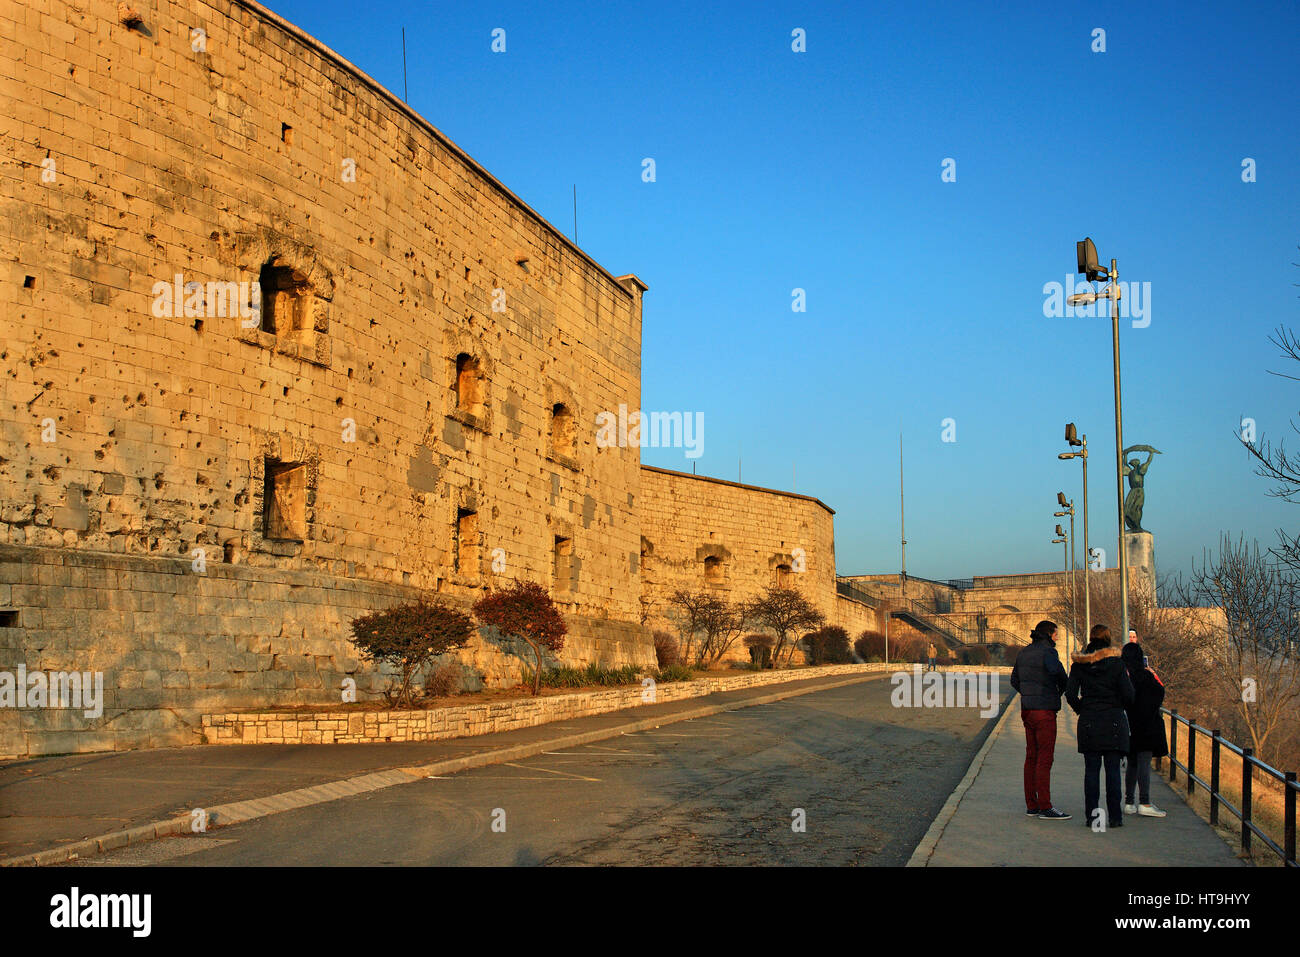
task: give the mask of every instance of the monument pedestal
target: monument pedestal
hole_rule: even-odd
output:
[[[1129,571],[1129,592],[1143,591],[1149,599],[1154,600],[1156,583],[1154,552],[1154,537],[1149,531],[1133,532],[1125,531],[1126,558]]]

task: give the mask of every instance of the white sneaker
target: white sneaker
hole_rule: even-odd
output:
[[[1139,816],[1162,818],[1166,816],[1166,812],[1153,804],[1144,804],[1139,806],[1137,812]]]
[[[1137,806],[1133,804],[1124,804],[1124,813],[1130,815],[1137,814],[1138,810]]]

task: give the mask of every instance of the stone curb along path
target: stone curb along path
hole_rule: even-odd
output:
[[[785,688],[738,702],[703,706],[658,717],[634,720],[612,727],[487,751],[412,767],[375,772],[264,797],[207,808],[207,832],[218,827],[234,825],[279,813],[329,802],[422,779],[533,756],[548,750],[576,746],[625,734],[653,729],[662,725],[686,721],[811,693],[889,677],[889,672],[862,672],[847,678],[799,688]],[[0,860],[0,867],[56,865],[165,837],[191,833],[192,817],[183,816],[112,832],[32,854]]]
[[[905,866],[910,867],[926,867],[943,833],[955,814],[962,800],[981,770],[988,754],[1008,721],[1012,708],[1019,695],[1014,692],[1006,699],[1000,718],[973,759],[966,773],[943,806]]]

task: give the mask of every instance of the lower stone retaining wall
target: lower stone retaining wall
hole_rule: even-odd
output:
[[[646,688],[631,687],[423,710],[391,711],[335,711],[311,713],[253,712],[205,715],[202,720],[204,742],[211,744],[317,744],[370,743],[384,741],[425,741],[487,734],[631,708],[650,703],[663,703],[721,692],[815,678],[901,670],[898,664],[877,663],[823,666],[792,671],[766,671],[657,684],[653,701],[645,700]],[[941,670],[1009,672],[1009,668],[983,667],[976,669],[955,667]]]
[[[0,672],[86,672],[102,674],[102,714],[90,718],[80,708],[0,707],[0,758],[200,744],[200,716],[214,712],[280,706],[336,707],[344,678],[353,678],[360,696],[386,687],[389,678],[360,657],[348,640],[350,618],[428,593],[409,586],[348,576],[315,570],[290,571],[210,561],[201,575],[187,559],[0,544],[0,608],[11,611],[0,623]],[[637,622],[607,621],[566,614],[569,631],[562,654],[546,664],[654,667],[653,639]],[[455,653],[471,686],[506,687],[517,683],[533,654],[522,642],[501,641],[482,629],[465,649]],[[469,598],[447,595],[448,600],[466,607]]]
[[[312,713],[254,712],[205,715],[202,720],[203,741],[212,744],[280,744],[355,743],[385,741],[424,741],[494,733],[630,708],[647,703],[663,703],[716,693],[811,678],[887,670],[883,664],[829,666],[786,671],[754,672],[657,684],[653,701],[643,700],[651,689],[635,686],[424,710],[388,711],[343,710]]]

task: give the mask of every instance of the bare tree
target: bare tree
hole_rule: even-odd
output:
[[[1209,554],[1200,568],[1194,567],[1186,584],[1180,581],[1169,590],[1185,606],[1203,606],[1207,613],[1199,615],[1194,630],[1210,663],[1203,680],[1217,685],[1234,708],[1251,739],[1252,746],[1266,761],[1273,757],[1273,749],[1266,750],[1275,731],[1300,707],[1300,579],[1290,565],[1271,562],[1261,553],[1257,542],[1247,544],[1243,538],[1234,544],[1228,535],[1222,536],[1218,557]]]
[[[1284,440],[1274,445],[1261,435],[1257,436],[1246,430],[1243,424],[1239,439],[1254,462],[1256,473],[1274,484],[1269,494],[1293,504],[1300,502],[1300,459],[1286,450]],[[1276,532],[1280,543],[1272,551],[1279,561],[1300,572],[1300,537],[1280,529]],[[1279,326],[1268,340],[1280,349],[1282,358],[1300,363],[1300,339],[1293,330]],[[1270,374],[1300,382],[1300,377],[1270,370]],[[1294,420],[1290,420],[1291,429],[1300,434],[1300,428]]]
[[[799,631],[815,628],[822,624],[825,616],[798,590],[769,585],[761,595],[750,603],[747,616],[753,624],[772,630],[778,640],[773,655],[774,661],[779,661],[782,650],[787,648],[787,664],[797,644]]]
[[[700,626],[704,636],[699,649],[699,663],[711,666],[717,663],[726,653],[740,636],[746,626],[749,610],[747,605],[733,603],[713,596],[701,607]]]
[[[713,604],[717,598],[707,592],[679,588],[669,596],[668,602],[678,613],[678,628],[682,639],[680,653],[682,662],[692,662],[692,652],[696,636],[702,631],[705,620],[714,613]]]

